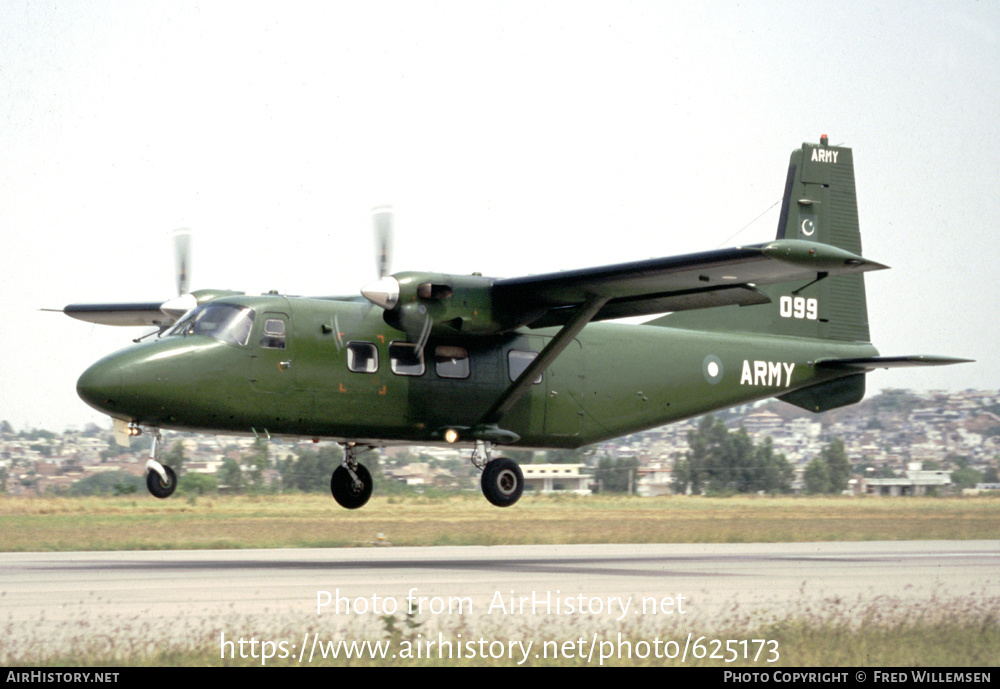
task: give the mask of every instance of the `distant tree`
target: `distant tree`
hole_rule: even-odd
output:
[[[988,483],[1000,483],[1000,474],[998,474],[998,469],[993,466],[989,466],[983,474],[983,482]]]
[[[252,449],[244,459],[244,464],[248,467],[247,488],[253,493],[263,492],[266,488],[264,476],[264,472],[270,467],[270,459],[269,442],[263,438],[257,438],[254,442]]]
[[[179,494],[188,495],[199,495],[213,494],[218,492],[218,482],[215,476],[208,475],[200,473],[193,473],[189,472],[184,476],[184,480],[179,482],[177,490]]]
[[[847,489],[850,476],[850,466],[843,441],[839,438],[835,438],[821,450],[819,456],[826,464],[828,469],[830,486],[829,492],[839,493]]]
[[[638,475],[639,461],[635,458],[628,458],[612,459],[606,454],[599,459],[594,476],[602,492],[626,493],[631,489],[634,494]]]
[[[690,492],[698,494],[704,491],[721,492],[781,492],[790,490],[793,470],[783,455],[774,453],[773,443],[768,437],[761,446],[756,446],[744,427],[731,433],[724,422],[709,415],[700,420],[698,431],[688,432],[689,451],[681,462],[675,462],[673,484],[675,492]]]
[[[876,478],[895,478],[897,475],[893,468],[887,464],[883,464],[879,469],[877,473]]]
[[[333,472],[342,461],[343,455],[342,450],[335,446],[324,446],[315,451],[311,449],[304,449],[297,452],[297,456],[292,456],[286,459],[282,476],[283,484],[286,489],[308,492],[326,492],[330,490],[330,483]]]
[[[118,495],[129,494],[145,488],[145,483],[144,479],[122,471],[97,473],[75,482],[69,488],[69,494],[76,496],[103,495]]]
[[[757,448],[757,455],[756,462],[759,468],[758,485],[752,489],[756,491],[779,492],[791,492],[794,475],[794,469],[782,454],[775,454],[771,437],[766,437],[762,445]]]
[[[32,441],[39,440],[53,440],[57,437],[55,432],[41,429],[28,429],[30,430],[23,431],[18,434],[19,438]]]
[[[245,488],[243,473],[238,462],[232,458],[226,458],[218,473],[218,478],[220,487],[226,487],[230,493],[243,493]]]
[[[943,462],[945,466],[954,466],[959,469],[963,469],[968,467],[971,461],[969,456],[965,455],[959,455],[951,453],[944,458]]]
[[[806,467],[803,477],[805,484],[807,493],[814,494],[828,493],[833,492],[829,466],[820,456],[812,460]]]
[[[954,485],[959,488],[972,488],[978,483],[982,482],[983,478],[982,473],[969,467],[965,467],[952,472],[951,475],[951,480]]]
[[[183,476],[183,470],[185,459],[184,447],[182,442],[178,440],[166,450],[160,460],[162,464],[170,466],[174,471],[177,477]]]

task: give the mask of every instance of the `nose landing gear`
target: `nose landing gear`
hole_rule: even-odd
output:
[[[153,496],[163,499],[170,497],[175,491],[178,481],[174,470],[169,466],[161,464],[159,460],[163,449],[163,444],[161,434],[158,428],[151,429],[152,441],[149,459],[146,464],[146,482],[148,490]]]
[[[177,486],[177,479],[175,473],[171,467],[166,465],[161,465],[163,470],[168,477],[165,481],[156,470],[147,471],[146,480],[147,488],[151,494],[158,498],[168,498],[173,494]]]

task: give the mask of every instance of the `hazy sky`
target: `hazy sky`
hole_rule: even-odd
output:
[[[828,132],[831,142],[854,147],[864,255],[894,268],[867,276],[872,338],[883,354],[931,353],[976,358],[979,363],[931,370],[882,371],[869,375],[869,388],[1000,389],[997,358],[1000,206],[1000,4],[991,2],[541,2],[114,2],[5,0],[0,5],[0,287],[5,305],[0,334],[0,420],[56,429],[107,420],[77,398],[74,383],[86,366],[145,331],[92,326],[37,309],[75,302],[166,299],[175,293],[169,232],[184,225],[195,231],[192,286],[323,294],[356,293],[375,273],[369,210],[382,202],[397,207],[394,268],[513,276],[697,251],[773,238],[779,208],[729,239],[781,197],[789,151]]]

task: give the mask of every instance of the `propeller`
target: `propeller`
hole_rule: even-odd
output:
[[[178,296],[162,302],[77,304],[70,304],[61,311],[69,316],[87,322],[108,325],[133,327],[138,326],[154,326],[159,329],[140,338],[135,341],[163,332],[200,304],[217,298],[240,295],[245,293],[227,290],[198,290],[193,294],[189,292],[191,271],[192,237],[190,229],[181,227],[172,233],[173,239]]]
[[[189,291],[192,250],[191,252],[192,237],[190,228],[179,228],[173,232],[175,268],[177,282],[178,296],[163,303],[160,308],[163,313],[176,321],[183,317],[186,313],[198,305],[197,299]]]
[[[362,295],[375,305],[387,310],[393,309],[399,301],[399,282],[388,274],[390,270],[393,239],[394,214],[391,206],[383,205],[372,208],[372,217],[374,233],[376,256],[377,280],[364,286],[361,291]]]
[[[364,286],[361,291],[362,295],[371,302],[387,311],[393,311],[399,303],[400,293],[400,284],[397,278],[390,276],[394,221],[393,207],[383,204],[372,209],[372,216],[376,254],[377,280]],[[418,353],[422,353],[433,324],[433,319],[423,304],[412,303],[404,306],[398,316],[403,322],[399,324],[411,337],[416,344]]]
[[[377,274],[380,279],[386,277],[390,271],[392,254],[394,217],[392,206],[384,205],[372,208],[372,217],[374,229]]]
[[[188,228],[181,228],[174,231],[173,235],[175,262],[175,267],[177,276],[178,296],[189,293],[190,272],[191,260],[191,230]]]

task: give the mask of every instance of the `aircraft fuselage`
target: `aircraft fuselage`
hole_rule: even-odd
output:
[[[529,361],[549,343],[558,329],[521,330],[506,335],[427,340],[421,362],[406,334],[384,323],[381,310],[364,303],[272,296],[230,297],[219,302],[252,312],[252,330],[235,341],[201,334],[170,335],[117,352],[99,361],[81,376],[77,390],[88,404],[112,416],[139,425],[182,430],[326,438],[372,444],[441,442],[444,429],[474,427]],[[590,323],[500,420],[498,426],[521,437],[518,446],[573,448],[742,403],[782,395],[841,375],[812,366],[817,358],[876,356],[872,345],[750,334],[707,332],[649,325]],[[775,304],[750,308],[780,308]]]

